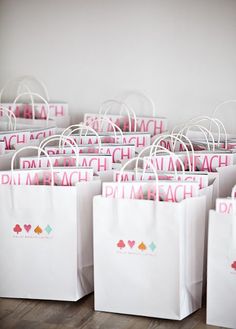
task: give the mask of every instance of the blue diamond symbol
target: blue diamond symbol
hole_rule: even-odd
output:
[[[149,247],[152,251],[153,252],[156,248],[156,246],[154,242],[152,242],[149,246]]]
[[[50,225],[47,225],[45,229],[45,230],[49,235],[51,233],[52,229]]]

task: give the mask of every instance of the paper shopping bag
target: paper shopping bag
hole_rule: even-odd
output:
[[[89,144],[79,144],[78,147],[79,153],[99,153],[108,154],[112,156],[112,162],[114,163],[118,163],[124,160],[128,160],[134,157],[135,155],[135,148],[134,144],[117,144],[105,143],[100,145],[102,146],[100,148],[98,144],[93,145]],[[69,146],[65,146],[61,148],[57,146],[47,146],[45,149],[49,155],[62,154],[73,154],[75,151]]]
[[[58,167],[53,170],[53,175],[49,168],[29,169],[23,170],[17,169],[13,172],[6,170],[0,171],[0,184],[12,184],[12,183],[20,185],[51,185],[52,178],[54,182],[54,185],[61,186],[73,186],[80,182],[87,181],[92,181],[94,177],[93,176],[93,169],[90,167]]]
[[[158,135],[166,131],[167,131],[167,122],[168,124],[167,118],[163,117],[152,117],[138,116],[135,120],[135,124],[132,119],[132,129],[136,123],[136,127],[137,131],[141,132],[145,132],[149,133],[153,136],[154,135]],[[107,118],[113,123],[115,124],[125,132],[130,131],[130,127],[129,118],[126,116],[110,114],[106,114]],[[85,113],[84,116],[84,122],[86,122],[94,128],[96,128],[96,125],[92,122],[105,116],[103,115],[105,114],[93,113]],[[107,123],[105,127],[105,128],[107,132],[112,131],[111,125]]]
[[[202,291],[205,220],[205,197],[188,198],[178,203],[166,202],[158,202],[146,200],[115,199],[96,196],[94,200],[94,267],[95,289],[95,310],[101,311],[130,314],[181,320],[201,307]]]
[[[231,193],[233,187],[236,183],[236,165],[231,165],[229,166],[216,168],[219,176],[219,194],[218,196],[223,198],[229,196]]]
[[[76,301],[85,295],[93,291],[93,265],[92,242],[92,200],[94,195],[101,193],[101,184],[99,180],[90,182],[80,183],[76,186],[64,187],[58,186],[0,185],[0,192],[0,297],[27,298]]]
[[[236,328],[236,314],[235,310],[236,300],[236,249],[232,244],[233,236],[235,240],[235,232],[233,232],[233,227],[235,227],[235,215],[229,214],[219,213],[211,209],[210,215],[209,226],[208,251],[208,267],[207,302],[207,324],[230,328]]]

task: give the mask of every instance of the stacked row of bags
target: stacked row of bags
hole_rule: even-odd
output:
[[[15,79],[7,81],[3,88],[0,91],[0,105],[12,111],[20,124],[28,126],[29,124],[35,126],[44,126],[49,123],[57,126],[58,127],[67,127],[70,123],[70,118],[68,105],[66,102],[56,101],[51,101],[47,87],[44,82],[32,76],[22,76]],[[49,122],[45,122],[45,120],[49,120]],[[33,120],[30,123],[29,119]]]
[[[5,283],[0,285],[0,296],[5,297],[13,297],[64,300],[76,300],[93,291],[93,246],[92,241],[93,197],[102,193],[102,181],[109,181],[113,179],[114,168],[120,168],[124,162],[134,157],[136,152],[151,144],[151,133],[131,131],[124,132],[106,117],[95,120],[102,125],[111,125],[112,132],[99,133],[91,127],[83,123],[74,125],[50,135],[43,139],[29,140],[22,146],[15,143],[11,150],[11,160],[0,168],[0,216],[1,220],[0,247],[0,282]],[[132,120],[128,114],[130,123]]]
[[[234,149],[221,121],[206,117],[196,118],[168,132],[166,119],[153,114],[149,117],[139,117],[124,100],[109,100],[103,104],[98,114],[85,113],[84,123],[70,126],[59,133],[38,141],[34,146],[27,146],[14,152],[9,170],[0,171],[0,216],[1,220],[0,241],[0,282],[5,282],[0,287],[1,297],[49,299],[74,301],[95,290],[95,310],[141,315],[180,320],[200,308],[206,284],[206,259],[209,210],[215,207],[216,200],[229,195],[236,182],[236,170]],[[115,104],[121,111],[116,115],[108,113]],[[217,128],[217,133],[211,132],[214,124]],[[206,129],[204,122],[210,126]]]
[[[0,92],[0,115],[1,119],[0,126],[0,169],[6,169],[10,166],[10,162],[15,149],[32,143],[36,140],[40,140],[48,136],[53,135],[59,131],[60,132],[62,127],[67,127],[70,123],[70,118],[68,110],[68,104],[60,102],[50,102],[48,92],[46,86],[42,82],[32,77],[24,76],[7,82]],[[5,93],[10,90],[14,94],[6,100],[4,99]],[[40,95],[44,92],[45,96]]]

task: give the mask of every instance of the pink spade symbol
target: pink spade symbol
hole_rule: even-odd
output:
[[[123,240],[119,240],[118,244],[117,242],[117,247],[119,247],[121,249],[125,247],[125,244]]]
[[[14,228],[13,227],[13,231],[17,233],[17,234],[21,232],[22,230],[19,224],[16,224]]]

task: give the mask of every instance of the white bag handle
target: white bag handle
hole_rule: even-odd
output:
[[[11,160],[11,185],[13,185],[14,175],[14,162],[17,154],[18,154],[24,150],[38,150],[38,152],[41,152],[45,154],[48,159],[50,165],[51,173],[51,186],[55,185],[54,184],[54,171],[52,162],[49,156],[45,150],[38,148],[40,147],[34,146],[26,146],[21,148],[15,152]],[[43,169],[45,169],[44,167]]]
[[[206,116],[198,116],[189,120],[184,123],[176,125],[172,130],[171,134],[175,134],[175,132],[177,128],[182,128],[178,130],[178,133],[183,130],[187,128],[190,125],[194,124],[198,124],[203,121],[206,120],[210,121],[212,123],[213,121],[216,125],[218,129],[218,133],[220,134],[220,128],[218,123],[220,123],[223,128],[224,128],[223,124],[220,120]],[[210,129],[209,129],[210,131],[212,130]],[[219,121],[221,122],[218,122]]]
[[[100,154],[102,145],[101,138],[97,132],[92,128],[91,127],[86,125],[82,123],[78,124],[75,124],[68,127],[62,132],[61,136],[70,136],[76,131],[80,131],[80,137],[82,134],[83,130],[87,130],[86,131],[85,135],[87,135],[88,131],[90,131],[94,133],[97,138],[98,142],[98,151]],[[68,135],[65,135],[65,134],[68,130]],[[91,145],[92,148],[95,145]],[[60,143],[60,148],[61,146],[61,141]],[[71,129],[72,127],[72,131]]]
[[[105,116],[100,118],[94,119],[91,121],[90,122],[86,121],[84,122],[86,126],[89,126],[96,122],[98,123],[99,122],[101,123],[102,122],[104,123],[105,122],[109,123],[112,127],[114,134],[115,137],[117,137],[117,134],[116,129],[118,130],[122,138],[123,141],[123,136],[124,136],[122,131],[116,124],[111,121],[108,117]],[[102,130],[102,127],[101,128]]]
[[[212,133],[212,123],[213,123],[217,126],[218,134],[218,138],[217,145],[220,146],[221,136],[221,128],[222,128],[225,138],[225,146],[227,149],[227,134],[226,129],[222,121],[216,118],[212,118],[208,116],[198,116],[188,121],[185,125],[186,126],[187,126],[192,123],[197,124],[201,123],[203,121],[209,121],[210,127],[209,125],[209,129]],[[177,126],[172,130],[173,131]]]
[[[76,128],[82,125],[85,125],[83,124],[85,123],[81,122],[78,124],[74,124],[69,126],[62,131],[61,135],[64,136],[68,136],[66,134],[68,133],[69,134],[71,129]]]
[[[6,107],[0,104],[0,111],[1,113],[6,115],[7,116],[9,120],[9,124],[8,129],[11,130],[16,130],[16,117],[13,111],[12,111]],[[14,120],[14,124],[12,124],[12,117]]]
[[[190,128],[195,127],[199,129],[203,134],[204,135],[208,146],[208,150],[210,151],[210,145],[208,137],[208,135],[210,135],[212,142],[212,151],[215,151],[215,143],[213,135],[207,128],[201,125],[195,124],[191,125],[190,124],[187,128],[185,135],[187,135],[187,131],[188,132]]]
[[[178,132],[177,136],[180,136],[181,139],[183,134],[186,136],[188,131],[190,128],[195,127],[199,129],[203,134],[206,140],[208,150],[210,151],[210,145],[207,134],[207,132],[210,136],[212,140],[212,150],[214,153],[215,149],[215,143],[214,138],[212,134],[206,127],[196,124],[187,124],[183,129]]]
[[[49,104],[46,99],[41,96],[40,94],[31,92],[24,92],[26,93],[22,93],[18,95],[15,99],[13,103],[15,105],[18,100],[23,96],[33,96],[37,97],[42,100],[45,104],[47,108],[47,114],[46,118],[47,124],[49,119],[50,113],[50,111]],[[34,121],[35,119],[35,114],[34,105],[34,101],[32,97],[31,101],[32,99],[32,115]]]
[[[27,87],[29,86],[23,85],[25,88],[27,93],[28,91],[29,95],[29,96],[32,107],[32,116],[33,118],[34,104],[34,100],[32,95],[32,91]],[[20,94],[19,90],[19,86],[18,88],[17,93],[18,96]]]
[[[138,160],[144,161],[144,159],[140,158],[139,160],[137,156],[133,158],[128,160],[123,166],[120,170],[117,182],[120,183],[121,183],[121,179],[125,169],[129,164],[133,162]],[[159,197],[158,180],[158,175],[156,170],[152,163],[149,164],[152,169],[155,176],[156,182],[156,202],[159,202]],[[143,172],[144,175],[144,173],[146,169],[146,167]]]
[[[32,92],[28,86],[24,83],[28,80],[34,81],[43,89],[45,97],[48,102],[50,101],[48,90],[45,83],[41,80],[40,79],[33,76],[29,76],[27,75],[22,77],[17,90],[17,94],[18,94],[22,93],[20,91],[22,87],[27,89],[28,91]]]
[[[227,104],[233,103],[236,104],[236,100],[234,99],[230,100],[227,100],[220,103],[216,106],[212,114],[212,118],[213,116],[215,119],[216,114],[222,106],[223,106]],[[209,128],[211,131],[211,124]],[[224,147],[227,148],[227,147],[228,146]]]
[[[216,114],[222,106],[223,106],[230,103],[236,103],[236,99],[231,99],[233,100],[226,100],[218,104],[215,108],[213,112],[212,117],[215,117]]]
[[[131,133],[132,129],[132,123],[130,115],[130,111],[133,115],[134,121],[134,130],[136,133],[137,129],[137,118],[134,110],[129,106],[125,103],[118,100],[113,99],[107,100],[102,103],[99,110],[99,114],[103,114],[105,117],[112,108],[112,104],[117,104],[121,106],[120,115],[123,107],[127,114],[129,122],[129,130]],[[105,110],[104,109],[104,107],[106,107]],[[102,112],[104,111],[104,113]]]
[[[49,101],[49,96],[48,91],[46,86],[43,82],[43,81],[37,78],[32,76],[26,76],[28,75],[20,77],[19,77],[15,79],[8,80],[0,91],[0,104],[2,101],[2,96],[4,92],[9,86],[12,82],[17,81],[19,85],[18,86],[17,94],[18,94],[21,83],[25,81],[26,80],[33,80],[39,84],[40,86],[44,91],[46,99]]]
[[[210,125],[209,129],[211,132],[212,128],[212,122],[213,124],[214,122],[218,129],[218,139],[217,143],[219,147],[221,136],[221,130],[220,126],[221,126],[225,136],[225,144],[227,149],[227,135],[225,127],[222,122],[222,121],[216,118],[212,118],[207,116],[197,116],[199,117],[195,117],[192,119],[187,121],[187,122],[180,124],[177,125],[172,129],[171,134],[175,134],[177,129],[178,129],[178,133],[189,125],[195,123],[193,124],[197,124],[200,122],[205,120],[209,120],[210,121]]]
[[[166,153],[173,157],[175,161],[174,164],[174,169],[176,181],[177,179],[178,181],[177,177],[178,173],[177,169],[176,160],[178,160],[180,164],[183,177],[182,178],[184,181],[185,171],[184,164],[180,157],[174,153],[164,148],[166,150],[163,150],[161,146],[158,147],[160,148],[159,150],[155,150],[155,152],[150,155],[151,156],[149,157],[154,156],[158,154]]]
[[[150,146],[148,146],[143,149],[142,150],[138,155],[137,157],[137,161],[135,166],[135,170],[137,173],[138,169],[138,160],[141,159],[142,159],[141,156],[145,151],[150,150],[149,157],[150,157],[156,154],[161,153],[167,153],[171,156],[174,155],[175,159],[177,159],[179,162],[181,166],[183,176],[185,175],[185,171],[183,162],[182,161],[179,156],[170,151],[166,148],[162,146],[158,145],[159,150],[155,150],[155,152],[154,153],[150,152],[152,151],[152,145]],[[175,163],[174,168],[175,179],[178,180],[178,173],[176,164]]]
[[[181,136],[186,140],[187,140],[191,148],[192,157],[193,159],[193,163],[191,163],[191,160],[190,153],[185,142],[177,136],[173,134],[167,134],[159,136],[155,139],[152,145],[155,150],[155,147],[161,143],[161,141],[164,141],[169,138],[171,139],[171,141],[173,148],[172,152],[173,151],[174,153],[175,149],[177,141],[178,141],[182,144],[185,149],[187,155],[189,171],[194,171],[195,166],[194,163],[194,149],[191,141],[187,136],[183,135]],[[173,140],[174,138],[175,142],[173,144]],[[153,149],[151,149],[151,154],[153,151]]]
[[[190,120],[183,122],[178,124],[173,127],[170,133],[172,135],[178,135],[179,131],[180,131],[188,124]]]
[[[151,113],[152,117],[155,117],[156,113],[155,103],[154,102],[152,98],[145,93],[141,91],[137,90],[134,90],[127,92],[122,100],[127,101],[128,98],[134,95],[141,97],[148,101],[148,102],[150,105]]]
[[[53,141],[59,141],[59,145],[62,141],[63,139],[64,143],[63,147],[59,147],[59,151],[61,154],[66,143],[67,144],[73,149],[76,159],[76,167],[80,166],[79,165],[79,150],[78,146],[75,141],[71,137],[67,136],[57,135],[53,135],[47,137],[40,142],[39,147],[40,149],[44,149],[46,146],[48,144]],[[40,156],[40,153],[38,153],[38,156]]]
[[[193,117],[193,118],[186,121],[182,123],[175,125],[172,129],[171,134],[173,134],[177,133],[181,130],[188,127],[188,125],[192,124],[196,124],[200,122],[201,120],[206,118],[207,119],[210,121],[214,122],[215,124],[215,119],[207,116],[195,116],[197,117]],[[218,124],[216,124],[218,129],[219,131],[219,127]],[[177,128],[178,130],[176,133]],[[182,129],[179,129],[180,128]]]

